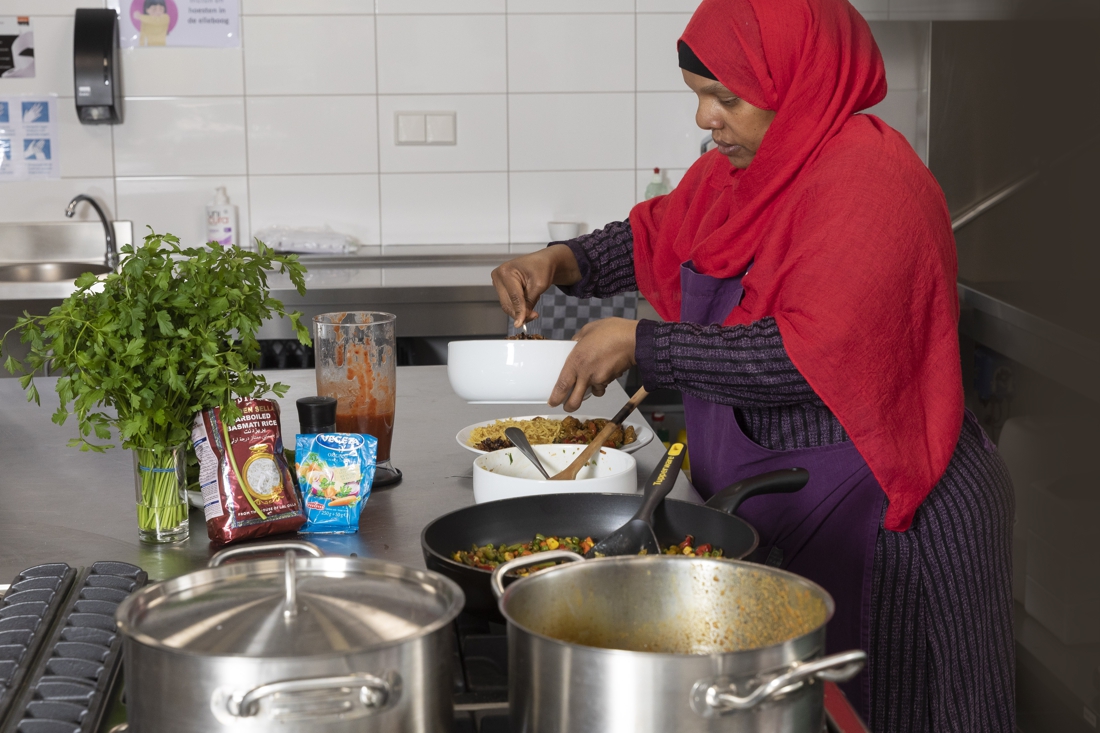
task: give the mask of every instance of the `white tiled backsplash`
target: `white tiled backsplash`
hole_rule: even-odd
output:
[[[0,81],[0,94],[59,93],[61,181],[0,183],[0,221],[61,221],[68,198],[83,191],[99,198],[116,218],[133,220],[137,237],[149,226],[196,243],[204,238],[203,208],[222,185],[239,208],[242,235],[272,225],[329,226],[366,244],[435,252],[449,244],[461,251],[521,251],[548,240],[548,220],[583,221],[589,229],[625,217],[646,188],[654,166],[666,169],[673,185],[695,159],[705,133],[694,125],[694,96],[681,81],[674,45],[698,0],[242,0],[242,49],[131,49],[123,51],[124,125],[81,126],[72,107],[72,12],[79,7],[104,7],[104,0],[0,0],[0,15],[31,15],[36,39],[36,78]],[[863,0],[855,5],[869,18],[885,58],[891,93],[875,111],[924,153],[928,23],[888,21],[888,0]],[[396,112],[449,111],[457,112],[457,145],[396,146],[394,116]]]

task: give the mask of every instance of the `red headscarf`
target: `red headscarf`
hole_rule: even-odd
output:
[[[885,526],[893,530],[907,529],[916,510],[946,469],[959,436],[963,407],[957,328],[956,253],[947,207],[939,186],[905,139],[874,116],[854,114],[883,100],[886,90],[883,62],[867,24],[846,0],[703,0],[681,38],[721,83],[752,105],[777,112],[749,168],[738,171],[716,149],[698,159],[672,194],[641,203],[631,211],[637,281],[642,292],[666,321],[680,320],[680,264],[690,260],[702,274],[726,279],[744,273],[745,297],[724,323],[746,324],[768,316],[775,317],[791,360],[842,424],[890,499]]]

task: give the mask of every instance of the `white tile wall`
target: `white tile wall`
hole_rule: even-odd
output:
[[[115,152],[116,174],[122,176],[237,175],[247,174],[244,100],[240,98],[190,98],[137,99],[129,100],[126,106],[126,123],[115,128]]]
[[[64,212],[66,205],[75,194],[86,193],[106,205],[105,211],[109,216],[115,213],[115,179],[109,178],[73,178],[0,184],[0,216],[5,221],[39,222],[65,221]],[[76,220],[97,221],[97,216],[88,206],[82,206],[77,209]]]
[[[379,206],[378,177],[374,175],[312,175],[308,176],[251,176],[249,180],[253,231],[276,225],[310,227],[325,226],[354,237],[364,244],[379,244]]]
[[[118,218],[133,221],[134,240],[140,240],[149,233],[148,226],[158,233],[174,233],[185,246],[194,246],[206,242],[205,206],[212,202],[216,187],[225,187],[232,203],[243,204],[247,203],[248,181],[244,176],[117,178]],[[243,236],[250,231],[248,206],[239,206],[239,228]]]
[[[243,19],[242,28],[246,88],[249,95],[291,94],[369,94],[375,91],[374,17],[354,16],[316,16],[304,21],[300,18],[291,16],[256,16]]]
[[[537,13],[541,14],[552,13],[633,13],[635,9],[633,0],[555,0],[551,3],[544,0],[508,0],[508,13]]]
[[[659,14],[637,14],[637,91],[684,91],[685,85],[678,63],[676,44],[691,16],[690,13],[663,13]]]
[[[80,124],[74,106],[69,99],[59,101],[58,107],[59,129],[59,149],[62,153],[61,162],[61,175],[65,178],[110,178],[114,176],[114,164],[111,127],[102,125],[93,126]]]
[[[221,49],[199,48],[167,48],[151,50],[147,48],[122,49],[122,77],[125,94],[130,97],[183,96],[239,96],[244,94],[243,52],[240,48]],[[182,68],[188,73],[179,73]]]
[[[381,14],[427,14],[488,13],[504,13],[506,9],[506,0],[376,0],[377,12]]]
[[[511,95],[509,99],[509,129],[511,170],[565,170],[634,169],[634,115],[635,95],[628,93],[603,94],[553,94]]]
[[[516,15],[508,17],[508,82],[510,92],[523,92],[634,91],[634,14],[607,14],[586,16],[563,14],[559,15]]]
[[[696,126],[695,119],[698,98],[691,92],[649,92],[637,94],[637,133],[636,168],[650,169],[654,167],[669,168],[687,168],[698,158],[701,141],[709,134]]]
[[[323,2],[303,2],[299,0],[241,0],[241,11],[243,15],[305,15],[309,16],[322,15],[374,14],[374,0],[323,0]]]
[[[584,223],[583,232],[601,227],[608,222],[625,219],[635,201],[633,171],[566,171],[562,172],[548,172],[512,173],[510,182],[511,242],[549,242],[548,221],[574,221]]]
[[[379,91],[384,94],[504,93],[507,85],[505,15],[412,15],[408,16],[382,16],[378,17]]]
[[[25,80],[0,80],[0,94],[53,93],[59,94],[61,180],[0,184],[0,220],[62,220],[64,204],[79,191],[92,192],[113,215],[134,220],[139,236],[147,223],[196,244],[204,239],[203,209],[217,186],[226,186],[239,211],[242,237],[270,225],[329,226],[392,252],[525,251],[548,240],[547,220],[572,218],[592,228],[626,217],[659,165],[674,185],[696,158],[704,132],[694,126],[694,97],[683,87],[674,45],[699,0],[242,0],[242,49],[127,49],[122,56],[126,120],[119,126],[81,126],[72,107],[72,14],[76,7],[104,7],[107,0],[0,0],[0,15],[30,14],[36,33],[37,77]],[[872,24],[887,66],[890,94],[874,111],[921,147],[925,128],[927,23],[881,22],[907,0],[854,0]],[[392,119],[396,111],[454,111],[458,117],[456,146],[396,146]],[[401,277],[414,278],[429,275],[415,267]]]
[[[508,173],[439,173],[433,174],[385,174],[381,176],[381,192],[382,244],[424,244],[503,243],[508,241]]]
[[[247,116],[248,172],[254,174],[374,173],[378,171],[377,121],[377,99],[373,96],[290,96],[248,97],[247,102]]]

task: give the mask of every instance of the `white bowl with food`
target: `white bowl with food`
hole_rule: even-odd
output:
[[[453,341],[448,344],[448,376],[453,390],[460,398],[474,404],[546,404],[568,355],[576,345],[574,341],[556,340],[519,340],[497,339],[487,340]]]
[[[551,481],[544,478],[537,468],[515,447],[480,455],[473,463],[473,486],[475,503],[479,503],[523,496],[560,493],[614,493],[631,494],[637,491],[637,463],[631,454],[603,447],[594,459],[585,466],[574,480]],[[551,444],[533,446],[543,465],[551,476],[567,468],[586,446]]]
[[[577,435],[577,426],[586,428],[584,435],[594,435],[605,423],[606,419],[585,415],[555,414],[544,414],[504,418],[471,424],[459,430],[456,436],[456,442],[465,449],[476,454],[482,454],[512,446],[503,433],[507,427],[520,427],[532,445],[582,443],[590,442]],[[618,433],[613,433],[612,439],[617,444],[609,446],[628,453],[636,452],[653,440],[654,434],[642,418],[628,418]],[[567,418],[573,418],[577,423],[570,422]]]

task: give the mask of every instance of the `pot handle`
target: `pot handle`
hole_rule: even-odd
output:
[[[584,560],[583,556],[567,550],[553,550],[516,558],[500,565],[494,569],[491,578],[491,586],[496,599],[502,598],[504,592],[503,580],[506,574],[513,570],[554,561],[573,562]]]
[[[280,541],[282,542],[258,543],[228,548],[218,552],[211,557],[208,563],[208,568],[214,568],[224,564],[227,560],[237,557],[248,555],[272,553],[277,551],[284,552],[297,550],[315,557],[324,557],[324,553],[314,544],[302,541]]]
[[[261,685],[244,692],[237,692],[227,696],[225,704],[226,711],[235,718],[248,718],[259,714],[261,700],[276,695],[288,695],[358,688],[357,700],[366,712],[378,712],[396,703],[400,690],[400,678],[392,672],[386,679],[368,674],[284,680]]]
[[[757,495],[779,493],[791,493],[801,490],[809,480],[809,472],[801,467],[773,471],[748,478],[728,486],[705,502],[706,506],[731,514],[746,500]]]
[[[863,667],[866,660],[866,653],[861,650],[852,650],[801,663],[794,663],[782,674],[757,687],[746,696],[739,696],[734,685],[708,680],[697,681],[693,687],[691,705],[694,711],[706,717],[737,711],[749,710],[770,699],[793,691],[808,682],[818,679],[835,682],[843,682],[855,676]]]

